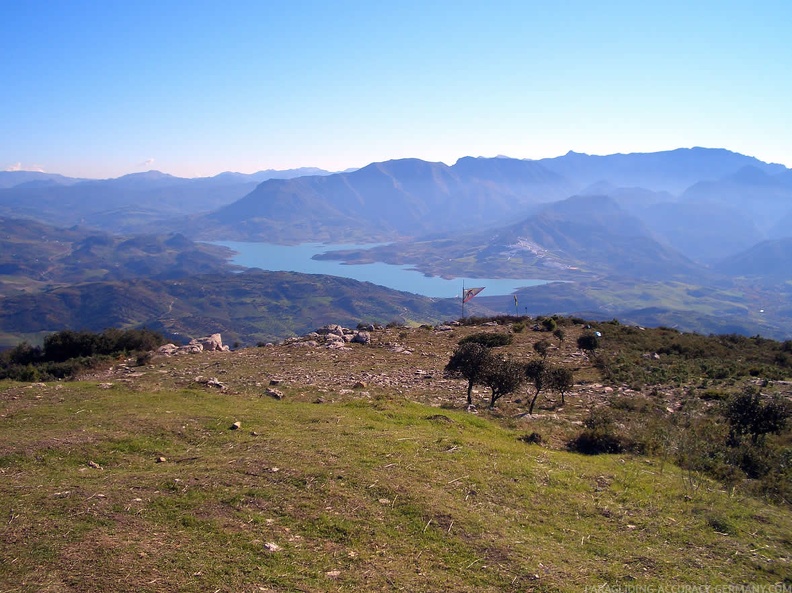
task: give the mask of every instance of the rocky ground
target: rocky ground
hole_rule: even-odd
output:
[[[389,398],[401,398],[441,408],[465,408],[466,381],[446,377],[443,370],[460,339],[477,332],[513,333],[512,345],[495,349],[503,355],[523,362],[539,357],[532,346],[539,340],[549,340],[551,344],[547,362],[573,370],[575,385],[565,396],[566,404],[562,408],[560,395],[552,392],[541,393],[532,416],[526,414],[533,391],[533,386],[525,385],[516,393],[504,396],[493,410],[488,409],[489,390],[481,385],[474,388],[474,413],[499,417],[527,430],[541,429],[546,443],[562,447],[592,409],[617,397],[651,401],[672,414],[678,405],[682,389],[667,387],[637,391],[625,386],[606,386],[586,355],[576,347],[577,337],[587,330],[581,326],[569,326],[562,341],[547,333],[528,329],[514,334],[510,325],[492,325],[485,326],[445,326],[415,328],[393,327],[371,327],[364,331],[328,326],[305,336],[261,347],[229,351],[220,350],[178,355],[155,354],[145,366],[135,366],[131,360],[81,377],[109,384],[121,382],[140,390],[165,390],[196,387],[220,392],[231,397],[237,394],[258,394],[264,397],[283,397],[316,402]]]

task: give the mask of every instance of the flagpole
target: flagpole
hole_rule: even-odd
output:
[[[465,315],[465,285],[464,280],[463,278],[462,294],[461,298],[462,304],[462,318],[464,321]]]

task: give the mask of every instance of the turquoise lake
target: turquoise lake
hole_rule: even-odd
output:
[[[522,279],[458,278],[450,280],[442,278],[427,276],[409,266],[399,266],[382,263],[348,265],[338,261],[312,259],[314,255],[345,249],[364,249],[373,245],[305,244],[287,246],[264,243],[223,241],[212,243],[226,247],[236,252],[231,262],[241,266],[272,271],[289,271],[312,274],[323,274],[344,277],[372,283],[393,289],[435,298],[449,298],[460,297],[463,283],[467,288],[485,286],[481,296],[508,295],[523,287],[545,284],[547,280]]]

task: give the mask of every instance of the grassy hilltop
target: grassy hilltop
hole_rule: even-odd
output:
[[[750,392],[785,402],[791,397],[792,356],[783,343],[736,336],[710,337],[602,323],[589,328],[557,318],[557,333],[532,331],[524,322],[454,327],[449,330],[392,327],[372,332],[370,344],[334,350],[296,340],[276,346],[144,360],[122,359],[70,381],[32,384],[2,381],[0,389],[0,591],[246,591],[581,591],[587,586],[792,585],[792,508],[789,497],[790,427],[760,439],[768,460],[783,460],[762,476],[748,476],[753,465],[730,465],[723,411],[739,394]],[[526,386],[487,409],[489,391],[479,385],[474,392],[475,411],[465,411],[466,381],[444,377],[443,369],[461,338],[482,332],[510,334],[512,344],[494,350],[522,363],[539,357],[533,344],[547,339],[547,362],[573,370],[575,383],[561,408],[558,393],[541,391],[532,417],[525,414],[534,388]],[[618,453],[587,456],[569,449],[586,431],[607,434]],[[600,349],[587,355],[577,348],[578,336],[600,331]]]

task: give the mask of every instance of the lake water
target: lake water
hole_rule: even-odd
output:
[[[272,271],[289,271],[312,274],[323,274],[344,277],[372,283],[394,289],[436,298],[452,298],[461,296],[463,281],[466,288],[485,286],[482,296],[508,295],[523,287],[545,284],[546,280],[518,279],[459,278],[449,280],[444,278],[427,276],[407,265],[400,266],[382,263],[350,265],[338,261],[311,259],[314,255],[344,249],[365,249],[374,245],[308,244],[292,245],[288,246],[264,243],[223,241],[212,244],[224,246],[237,253],[231,260],[236,265]]]

